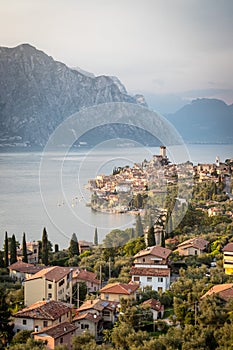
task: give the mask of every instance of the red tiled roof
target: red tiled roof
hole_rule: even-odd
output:
[[[73,332],[77,329],[77,327],[67,322],[63,322],[63,323],[56,325],[44,328],[38,332],[34,332],[31,334],[36,335],[42,335],[51,337],[55,339],[56,339],[66,334]]]
[[[196,237],[185,241],[178,245],[178,248],[184,248],[184,246],[196,248],[202,250],[204,250],[209,243],[208,241],[200,237]]]
[[[225,247],[224,245],[223,252],[233,252],[233,243],[228,243]]]
[[[93,309],[97,311],[101,311],[105,309],[111,310],[115,310],[117,308],[118,302],[111,301],[99,299],[94,299],[96,300],[88,300],[83,303],[78,310],[76,311],[81,312],[88,310]]]
[[[130,271],[131,276],[132,275],[143,276],[151,276],[168,277],[170,274],[170,269],[168,268],[146,268],[136,267],[132,267]]]
[[[32,264],[27,263],[20,261],[18,261],[8,266],[9,271],[10,270],[14,270],[18,272],[24,273],[35,274],[45,268],[44,266],[36,266]]]
[[[72,268],[68,267],[52,266],[53,267],[49,267],[45,268],[26,280],[27,281],[34,279],[45,277],[46,280],[58,282],[59,281],[63,278],[70,272],[72,271]]]
[[[216,285],[209,289],[201,298],[202,299],[203,299],[208,296],[215,294],[218,294],[222,299],[227,301],[229,299],[233,299],[233,283],[228,283],[230,284],[222,284]]]
[[[78,314],[73,318],[73,321],[77,321],[85,319],[95,323],[98,323],[101,319],[102,317],[91,313],[87,312],[88,313]]]
[[[14,317],[38,319],[52,320],[56,320],[57,319],[64,314],[72,310],[72,306],[68,304],[62,302],[56,301],[50,300],[52,301],[40,301],[33,304],[21,310],[14,314]]]
[[[159,312],[159,311],[163,311],[164,310],[164,306],[162,305],[160,301],[153,298],[152,298],[148,300],[147,300],[142,303],[142,305],[147,305],[152,309]]]
[[[165,259],[167,259],[169,255],[170,255],[172,251],[169,249],[159,246],[152,246],[138,252],[134,257],[134,259],[142,256],[151,255]]]
[[[139,287],[139,285],[137,284],[132,284],[112,283],[114,284],[109,284],[104,287],[100,290],[100,293],[106,293],[117,294],[130,295],[134,293]]]
[[[98,284],[100,284],[100,280],[97,279],[97,274],[89,271],[83,270],[76,270],[75,272],[75,276],[77,276],[77,279],[80,280],[86,281]]]

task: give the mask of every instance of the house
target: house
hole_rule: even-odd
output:
[[[20,261],[18,261],[8,266],[9,271],[9,275],[12,279],[17,280],[22,282],[23,281],[31,277],[43,269],[44,269],[44,266],[36,266],[32,264],[27,263]]]
[[[147,300],[142,303],[142,305],[149,308],[153,315],[153,320],[157,320],[158,318],[162,318],[164,314],[164,305],[162,305],[160,301],[153,298],[152,298],[148,300]]]
[[[233,299],[233,283],[229,283],[227,284],[219,284],[212,287],[201,297],[201,301],[202,300],[208,296],[214,295],[214,294],[218,295],[221,299],[227,302],[229,299]]]
[[[106,300],[96,299],[94,300],[88,300],[83,303],[77,310],[78,314],[89,313],[96,314],[97,316],[101,316],[102,319],[105,324],[114,324],[117,318],[117,312],[119,304],[118,302]]]
[[[134,264],[139,266],[139,265],[143,267],[152,267],[155,265],[166,265],[168,261],[168,258],[171,253],[171,250],[157,245],[155,246],[149,247],[145,249],[138,252],[134,257]]]
[[[34,330],[40,331],[42,328],[50,326],[63,322],[71,322],[72,318],[72,305],[61,302],[50,300],[52,301],[39,301],[21,310],[14,314],[14,331],[17,332],[23,330]]]
[[[184,256],[192,255],[194,255],[193,256],[202,254],[207,251],[207,249],[209,242],[206,240],[200,237],[194,237],[179,244],[176,251],[181,255],[186,255]]]
[[[226,274],[231,275],[233,275],[233,241],[232,243],[228,243],[222,250],[224,254],[223,266]]]
[[[78,242],[79,248],[79,252],[80,254],[84,252],[85,251],[91,250],[94,244],[92,242],[88,242],[84,240],[79,240]]]
[[[73,268],[68,267],[53,266],[45,268],[37,273],[31,277],[25,280],[24,285],[24,305],[30,305],[34,303],[39,300],[52,300],[59,301],[72,302],[72,276]]]
[[[107,300],[118,302],[123,298],[126,299],[132,299],[136,300],[136,293],[139,286],[138,284],[132,284],[115,283],[111,284],[108,284],[99,291],[100,293],[100,299],[109,301]]]
[[[76,327],[76,334],[79,335],[83,333],[84,331],[88,331],[90,334],[94,336],[97,341],[100,337],[100,334],[103,328],[102,325],[101,320],[102,322],[102,317],[96,314],[94,314],[90,312],[84,312],[86,313],[77,314],[73,319],[73,323]]]
[[[33,264],[38,263],[39,259],[39,242],[35,241],[31,241],[33,242],[26,242],[27,251],[27,255],[28,263],[32,263]],[[22,247],[17,249],[17,259],[18,261],[22,261],[23,257],[23,251]]]
[[[153,291],[154,290],[158,292],[165,292],[170,286],[170,268],[167,267],[163,268],[159,268],[135,267],[135,266],[131,268],[130,273],[132,277],[132,282],[134,283],[138,283],[142,289],[148,286],[151,286]]]
[[[160,246],[153,246],[140,251],[134,257],[134,264],[131,269],[130,273],[132,277],[131,281],[138,284],[142,288],[149,286],[154,290],[159,292],[163,292],[170,288],[170,268],[168,268],[168,258],[171,253],[171,250]]]
[[[97,274],[86,270],[84,270],[77,269],[73,271],[73,284],[76,282],[83,282],[86,284],[88,293],[96,292],[100,287],[100,281],[101,280],[97,279]]]
[[[76,326],[67,322],[62,322],[64,323],[57,324],[53,326],[45,328],[38,332],[34,332],[32,333],[34,340],[38,341],[39,340],[45,343],[46,343],[46,348],[50,350],[55,349],[56,346],[65,344],[69,350],[72,349],[72,338],[75,334],[76,330]]]

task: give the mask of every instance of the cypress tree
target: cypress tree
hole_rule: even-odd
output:
[[[23,257],[22,260],[23,262],[28,263],[27,248],[26,242],[26,238],[25,233],[23,233],[22,248]]]
[[[5,232],[5,236],[4,247],[4,266],[7,267],[8,267],[9,263],[8,252],[9,254],[8,247],[8,236],[7,232]]]
[[[16,262],[17,260],[17,253],[16,242],[15,235],[13,234],[11,239],[10,250],[10,263],[12,264]]]
[[[76,254],[78,257],[79,253],[79,249],[77,237],[75,233],[73,233],[70,241],[69,252],[69,257],[71,258],[75,256]]]
[[[164,229],[161,234],[161,247],[164,247],[165,249],[165,238]]]
[[[98,246],[98,233],[97,228],[95,228],[94,237],[94,245],[97,246]]]
[[[151,227],[149,227],[147,239],[147,246],[150,247],[155,245],[156,244],[155,239],[154,228],[153,224]]]
[[[46,228],[43,229],[42,240],[42,247],[41,251],[42,249],[41,255],[42,259],[42,263],[47,266],[48,264],[48,237],[47,233]]]
[[[136,221],[135,236],[135,238],[137,238],[143,235],[144,234],[143,229],[143,227],[140,214],[138,216],[137,214]]]

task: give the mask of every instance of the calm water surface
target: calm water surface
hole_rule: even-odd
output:
[[[10,237],[13,233],[21,243],[23,231],[25,232],[28,240],[41,239],[43,226],[47,228],[49,238],[53,243],[57,243],[63,248],[68,246],[72,233],[76,232],[78,238],[92,241],[95,227],[97,227],[100,241],[112,228],[125,228],[133,225],[134,217],[128,214],[120,215],[97,213],[85,205],[90,201],[90,192],[84,188],[90,178],[94,178],[98,174],[106,173],[110,174],[114,166],[131,165],[135,162],[142,162],[145,158],[150,159],[153,154],[159,154],[159,148],[130,147],[127,143],[121,147],[107,148],[97,147],[91,150],[81,149],[69,153],[65,158],[60,152],[52,152],[46,155],[47,164],[40,174],[40,165],[43,154],[38,152],[0,153],[0,199],[1,203],[0,210],[0,248],[2,248],[5,230]],[[187,151],[182,150],[178,147],[168,148],[168,156],[174,162],[179,162],[189,160],[195,163],[214,162],[217,154],[223,162],[227,158],[233,158],[233,145],[187,145]]]

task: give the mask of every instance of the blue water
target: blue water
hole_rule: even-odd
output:
[[[110,174],[114,166],[125,165],[131,165],[135,162],[142,162],[145,158],[150,159],[153,154],[159,154],[159,148],[131,147],[127,144],[116,147],[106,144],[105,148],[97,147],[93,149],[80,149],[70,152],[65,158],[61,152],[54,152],[44,155],[40,152],[0,153],[0,199],[1,203],[0,210],[0,249],[3,244],[4,234],[7,230],[9,237],[14,233],[21,243],[23,231],[26,233],[27,240],[40,239],[43,227],[47,228],[49,239],[54,243],[58,243],[61,248],[67,247],[73,232],[77,234],[78,238],[92,241],[95,227],[97,227],[100,241],[113,228],[125,228],[133,225],[134,219],[132,215],[113,215],[93,212],[86,204],[90,201],[90,193],[84,187],[88,180],[99,174]],[[233,145],[186,145],[187,149],[176,147],[168,149],[168,156],[174,162],[180,162],[189,160],[195,163],[212,163],[218,155],[223,162],[226,158],[233,158]],[[40,174],[40,164],[46,157],[46,168],[43,168]]]

